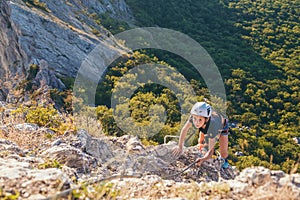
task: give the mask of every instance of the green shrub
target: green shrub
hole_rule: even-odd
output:
[[[265,166],[263,167],[269,168],[270,167],[270,163],[269,163],[265,161],[260,160],[259,158],[252,155],[250,156],[246,156],[240,157],[239,161],[236,163],[236,167],[240,170],[241,170],[248,167],[253,166]]]
[[[34,64],[33,64],[29,66],[29,69],[28,74],[26,78],[26,79],[21,81],[16,88],[18,90],[26,91],[30,91],[32,90],[33,82],[33,81],[37,74],[39,70],[39,66]]]
[[[39,164],[38,167],[40,169],[55,168],[61,169],[62,167],[62,165],[56,160],[48,160],[47,162]]]
[[[49,128],[55,131],[59,130],[58,129],[62,124],[62,120],[57,110],[50,105],[51,106],[44,107],[40,105],[36,106],[34,106],[30,107],[22,106],[15,110],[14,113],[17,114],[21,115],[25,117],[25,122],[37,124],[38,126],[45,127]]]

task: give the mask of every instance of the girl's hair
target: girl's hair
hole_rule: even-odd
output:
[[[220,115],[214,110],[213,109],[211,115],[212,115],[215,117]]]

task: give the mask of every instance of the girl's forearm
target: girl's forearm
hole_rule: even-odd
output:
[[[205,161],[212,157],[214,150],[214,148],[212,148],[202,157],[203,161]]]
[[[187,131],[183,129],[180,135],[179,142],[179,148],[183,148],[184,140],[187,133]]]
[[[181,148],[182,150],[184,143],[184,141],[188,131],[191,126],[192,125],[188,122],[186,122],[186,123],[182,129],[180,134],[179,143],[179,148]]]

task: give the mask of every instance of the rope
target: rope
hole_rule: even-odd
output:
[[[179,172],[177,172],[177,173],[166,176],[165,176],[162,178],[167,178],[179,175],[181,174],[190,168],[198,162],[198,159],[195,160],[195,161],[190,164],[185,168]]]

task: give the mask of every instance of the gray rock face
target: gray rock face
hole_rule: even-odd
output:
[[[85,152],[90,155],[98,159],[99,162],[106,162],[114,156],[113,149],[114,151],[114,146],[111,142],[104,138],[94,138],[89,135],[86,131],[82,130],[78,131],[78,136],[75,141],[75,145],[73,142],[73,145],[80,148]]]
[[[97,46],[101,50],[98,56],[100,60],[110,59],[116,52],[120,52],[121,48],[112,36],[108,37],[110,34],[105,28],[95,22],[89,15],[93,13],[102,13],[109,12],[114,17],[128,21],[132,19],[132,15],[124,0],[113,1],[108,0],[102,1],[95,0],[83,1],[76,0],[68,1],[63,0],[49,1],[40,0],[40,2],[45,2],[49,12],[35,6],[30,7],[21,0],[15,0],[11,1],[0,1],[0,75],[2,82],[0,92],[0,100],[5,100],[8,90],[4,83],[9,82],[18,82],[21,77],[25,77],[31,63],[35,61],[45,60],[48,64],[44,64],[44,66],[48,65],[47,69],[39,73],[38,80],[44,80],[51,86],[57,88],[63,88],[60,82],[54,80],[61,76],[75,77],[82,62],[93,49]],[[97,36],[92,33],[95,29],[99,33]],[[11,79],[17,75],[16,81]],[[12,89],[13,85],[10,85],[8,89]],[[48,81],[44,78],[48,76]],[[98,66],[104,68],[107,66]]]
[[[2,76],[8,69],[11,73],[15,73],[19,70],[18,69],[22,70],[23,62],[27,60],[26,52],[23,51],[19,42],[18,39],[21,35],[21,34],[16,25],[12,20],[11,17],[13,14],[13,12],[9,5],[6,1],[1,1],[0,4],[1,15],[0,20],[0,44],[2,48],[0,48],[0,67],[1,65],[0,72]]]
[[[4,89],[0,89],[0,101],[5,101],[7,97],[7,91],[8,93],[7,89],[5,93],[5,89],[3,90]]]
[[[48,64],[45,60],[41,60],[38,64],[40,68],[40,69],[37,73],[35,78],[34,81],[37,85],[39,87],[43,85],[46,85],[51,86],[54,88],[60,89],[60,90],[65,88],[65,86],[60,79],[57,78],[54,72],[55,71],[50,70]]]
[[[73,24],[79,26],[77,27],[82,27],[81,23],[77,21],[77,18],[70,18],[70,15],[74,15],[74,10],[79,11],[83,11],[79,9],[85,8],[90,13],[110,13],[112,17],[119,19],[121,19],[127,21],[133,21],[133,16],[130,10],[125,1],[126,0],[101,0],[103,1],[95,0],[78,0],[60,1],[62,0],[55,1],[39,0],[42,2],[46,2],[48,8],[56,15],[62,20]],[[64,2],[68,2],[73,5],[71,9],[69,4]]]

